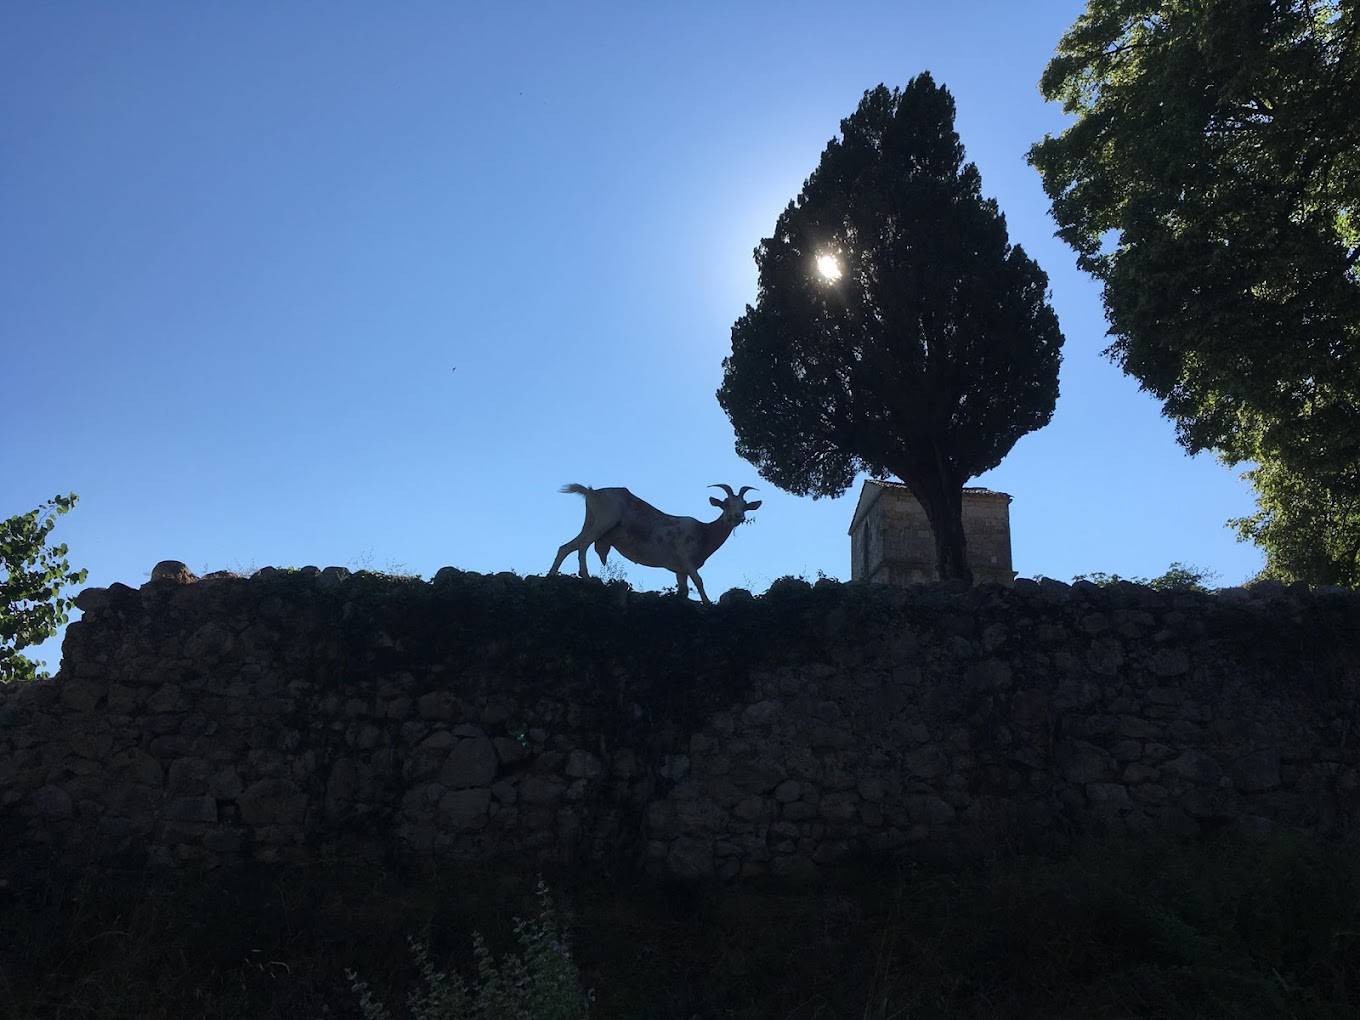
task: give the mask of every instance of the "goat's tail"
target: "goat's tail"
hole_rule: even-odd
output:
[[[578,483],[570,483],[560,488],[560,493],[573,493],[581,495],[584,497],[593,491],[590,487],[584,486]]]

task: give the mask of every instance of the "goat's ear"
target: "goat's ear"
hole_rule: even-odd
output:
[[[757,501],[748,503],[744,506],[746,511],[750,511],[758,509],[761,505],[762,501],[758,500]]]
[[[720,508],[725,508],[724,503],[715,497],[710,497],[710,503],[714,506]]]

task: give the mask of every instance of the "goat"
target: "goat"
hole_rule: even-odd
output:
[[[710,503],[723,512],[718,519],[708,522],[665,514],[621,487],[595,489],[575,483],[563,486],[560,492],[581,494],[586,502],[586,519],[579,534],[560,547],[548,575],[556,574],[563,561],[573,550],[579,554],[579,575],[587,578],[586,552],[593,543],[603,565],[612,547],[633,563],[672,570],[677,578],[677,593],[688,599],[688,580],[692,578],[704,604],[711,604],[697,571],[725,541],[735,527],[745,521],[745,513],[759,508],[761,501],[747,502],[743,496],[754,487],[744,485],[737,494],[728,485],[720,483],[708,486],[724,489],[727,495],[723,500],[710,496]]]

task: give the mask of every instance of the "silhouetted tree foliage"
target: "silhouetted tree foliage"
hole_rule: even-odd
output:
[[[1242,532],[1262,545],[1281,572],[1320,582],[1355,566],[1283,551],[1295,518],[1274,501],[1286,476],[1314,490],[1332,514],[1360,505],[1355,465],[1360,459],[1360,77],[1360,14],[1353,0],[1091,0],[1042,76],[1041,91],[1076,117],[1070,128],[1033,146],[1029,158],[1041,173],[1062,237],[1077,250],[1079,265],[1101,281],[1112,341],[1107,353],[1160,400],[1188,451],[1217,450],[1228,460],[1276,465],[1255,474],[1263,516]],[[1329,539],[1326,544],[1345,558],[1354,552]]]
[[[1135,577],[1124,578],[1120,575],[1103,572],[1075,575],[1072,582],[1086,581],[1103,586],[1111,586],[1124,582],[1148,586],[1160,591],[1185,591],[1208,592],[1210,582],[1217,578],[1217,572],[1188,565],[1180,561],[1173,561],[1164,573],[1155,578]]]
[[[5,571],[0,583],[0,682],[36,679],[43,676],[36,664],[21,654],[24,648],[40,643],[55,634],[60,625],[66,622],[73,599],[60,595],[64,587],[85,582],[86,570],[72,571],[65,558],[68,551],[64,544],[49,547],[46,542],[58,516],[73,508],[79,497],[72,493],[65,496],[57,496],[31,511],[0,521],[0,570]]]
[[[1062,333],[1047,299],[1047,277],[1017,244],[1012,246],[995,200],[982,198],[979,170],[964,160],[951,94],[924,72],[899,90],[880,86],[868,92],[823,153],[819,164],[754,254],[760,272],[757,302],[735,323],[718,398],[737,432],[736,450],[768,480],[799,495],[836,496],[847,490],[860,471],[902,479],[921,503],[934,529],[940,576],[969,579],[961,514],[961,489],[968,479],[996,466],[1022,435],[1048,424],[1056,402]],[[841,274],[834,280],[819,270],[819,258],[833,257]]]

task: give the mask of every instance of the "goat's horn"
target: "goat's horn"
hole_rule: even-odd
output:
[[[737,494],[739,497],[743,497],[749,491],[757,491],[756,487],[750,486],[743,486]]]
[[[729,497],[735,496],[735,494],[729,485],[722,483],[712,483],[707,487],[715,487],[723,489]]]

